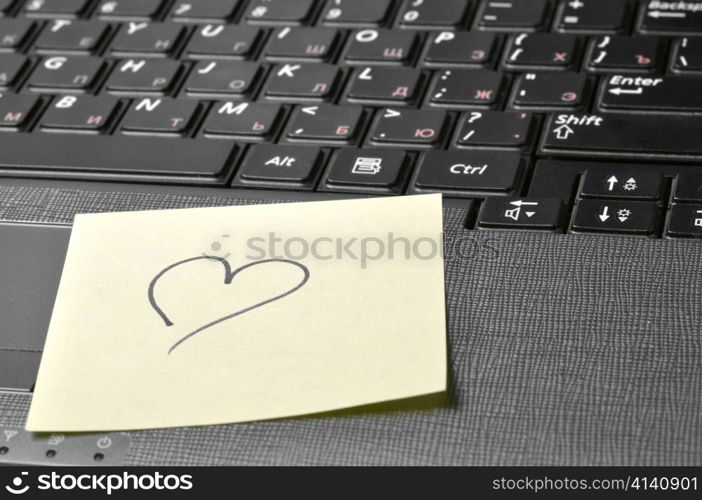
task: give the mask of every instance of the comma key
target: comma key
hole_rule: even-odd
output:
[[[354,141],[358,134],[363,120],[363,110],[359,107],[353,106],[337,106],[325,104],[316,106],[303,106],[297,109],[293,115],[288,126],[287,139],[291,141],[323,141],[335,144],[347,144]]]

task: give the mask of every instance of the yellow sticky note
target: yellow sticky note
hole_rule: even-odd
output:
[[[82,215],[76,218],[26,428],[31,431],[107,431],[218,424],[297,416],[446,391],[446,354],[441,199],[440,195],[273,205]]]

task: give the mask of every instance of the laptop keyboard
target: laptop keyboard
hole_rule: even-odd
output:
[[[652,237],[702,237],[702,2],[585,0],[0,0],[0,176],[29,177],[380,195],[440,192],[471,206],[470,228],[625,234]]]

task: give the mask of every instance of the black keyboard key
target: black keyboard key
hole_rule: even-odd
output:
[[[199,106],[197,102],[188,100],[159,99],[145,98],[133,102],[122,120],[121,129],[125,132],[145,134],[172,135],[182,135],[189,130]]]
[[[590,157],[594,155],[617,157],[623,156],[632,157],[668,156],[685,158],[702,155],[702,143],[699,139],[702,134],[702,121],[692,115],[659,115],[654,118],[632,114],[622,114],[608,113],[603,115],[571,114],[556,114],[551,116],[546,126],[543,147],[544,151],[552,151],[575,156],[582,155]]]
[[[629,11],[629,5],[625,2],[614,2],[610,0],[561,0],[558,14],[556,18],[555,26],[558,31],[565,32],[592,33],[618,33],[626,28]]]
[[[15,2],[15,0],[0,0],[0,17],[1,17],[8,13],[8,12]]]
[[[678,176],[675,184],[674,197],[674,201],[691,202],[702,202],[702,174],[696,173],[683,173]]]
[[[235,185],[239,184],[262,183],[283,184],[289,187],[307,188],[311,189],[310,182],[315,176],[320,166],[322,157],[320,148],[309,146],[288,146],[261,144],[255,146],[250,150],[239,171]]]
[[[173,6],[170,15],[173,20],[187,22],[221,22],[230,19],[241,2],[238,0],[208,0],[204,1],[192,0],[178,0]]]
[[[277,127],[282,109],[280,104],[268,103],[255,103],[228,101],[219,101],[214,104],[202,128],[206,136],[230,136],[263,139],[270,136]]]
[[[0,97],[0,129],[10,129],[14,130],[23,126],[31,115],[33,111],[37,106],[39,97],[32,95],[3,94]],[[2,148],[4,162],[4,153],[5,143]]]
[[[170,91],[181,70],[181,65],[178,61],[157,59],[127,59],[117,63],[106,84],[108,91],[117,93],[156,94],[164,94]]]
[[[259,64],[248,62],[223,61],[200,61],[193,68],[185,84],[185,91],[191,95],[216,95],[227,94],[243,96],[251,92],[258,82],[261,71]]]
[[[27,66],[27,59],[25,56],[17,54],[0,54],[0,89],[5,89],[11,86],[16,82]]]
[[[545,24],[549,6],[547,0],[483,0],[481,7],[476,17],[478,27],[485,29],[490,29],[513,30],[517,29],[526,30],[535,30]]]
[[[96,133],[108,126],[118,104],[118,100],[112,97],[104,96],[82,96],[66,95],[55,99],[47,109],[41,119],[40,125],[42,129],[51,130],[92,132]]]
[[[657,37],[634,37],[605,35],[592,40],[589,59],[587,67],[592,71],[604,71],[608,72],[617,71],[652,72],[662,67],[665,56],[663,51],[664,45]]]
[[[79,16],[85,9],[90,0],[29,0],[24,7],[24,14],[30,17],[45,17],[50,18],[65,17],[74,18]]]
[[[272,68],[265,92],[266,98],[275,99],[312,101],[327,100],[335,93],[340,73],[339,69],[336,65],[320,64],[280,64]]]
[[[428,66],[482,66],[487,64],[492,60],[497,48],[497,38],[494,33],[482,32],[463,32],[443,31],[432,35],[427,47],[424,58],[424,64]]]
[[[351,26],[378,26],[384,23],[392,7],[392,0],[328,0],[321,18],[323,23],[328,25]]]
[[[239,59],[248,58],[253,55],[261,37],[261,29],[250,26],[226,25],[214,25],[210,24],[197,28],[186,48],[185,53],[189,58],[228,58]]]
[[[112,20],[150,20],[157,15],[163,3],[163,0],[102,0],[99,5],[96,11],[100,18]]]
[[[284,27],[275,31],[272,36],[265,52],[268,59],[306,59],[323,60],[327,59],[333,54],[338,38],[338,31],[331,28],[298,28]]]
[[[50,23],[42,32],[34,44],[35,50],[40,53],[65,52],[76,53],[90,53],[96,50],[108,31],[108,24],[100,21],[78,21],[63,19],[57,19]]]
[[[2,144],[2,167],[6,169],[19,169],[54,178],[61,175],[74,177],[85,176],[93,179],[97,176],[129,175],[152,179],[156,175],[170,182],[185,182],[193,184],[223,184],[231,164],[231,159],[237,148],[227,141],[214,141],[206,139],[176,139],[165,137],[142,137],[119,135],[114,136],[75,134],[52,134],[18,133]]]
[[[401,64],[409,62],[413,57],[418,41],[418,36],[416,32],[395,30],[386,30],[366,29],[352,33],[351,40],[346,53],[346,60],[350,63],[374,63]]]
[[[674,204],[671,209],[668,222],[667,234],[671,237],[685,237],[698,238],[702,237],[702,205],[686,205]]]
[[[654,203],[627,201],[597,200],[581,199],[575,207],[575,213],[572,224],[572,230],[578,232],[592,232],[615,233],[638,235],[650,235],[655,231],[657,222],[658,206]]]
[[[574,73],[529,73],[519,77],[515,86],[513,101],[514,107],[525,108],[531,107],[538,108],[568,108],[573,109],[578,108],[585,104],[588,91],[588,81],[585,75]]]
[[[521,170],[522,161],[518,153],[487,151],[430,151],[425,154],[421,160],[415,178],[415,187],[421,191],[438,191],[459,196],[469,196],[474,193],[487,192],[506,192],[511,191],[516,187]]]
[[[101,58],[89,56],[53,56],[45,59],[37,65],[29,79],[28,85],[31,90],[40,91],[67,91],[84,92],[91,88],[93,84],[104,68],[105,64]]]
[[[355,106],[337,106],[329,104],[315,106],[303,106],[298,108],[291,117],[287,132],[288,140],[307,141],[320,141],[344,144],[350,143],[359,135],[363,120],[363,109]]]
[[[576,64],[579,58],[577,40],[576,36],[538,33],[532,34],[524,33],[514,36],[511,40],[505,52],[504,66],[509,69],[528,69],[532,68],[555,69],[567,69]]]
[[[19,19],[0,18],[0,52],[13,52],[18,50],[33,31],[35,27],[36,23],[28,19]]]
[[[614,166],[607,168],[591,169],[586,173],[581,192],[581,197],[602,198],[619,198],[623,199],[660,200],[662,193],[664,180],[661,172],[651,169]]]
[[[411,103],[416,99],[420,91],[423,78],[421,73],[417,70],[406,68],[368,66],[356,69],[347,95],[349,100],[355,102],[370,102],[381,103],[385,102],[396,103]]]
[[[484,70],[452,70],[443,71],[436,74],[431,88],[429,92],[429,99],[432,104],[452,107],[459,106],[476,106],[491,107],[499,102],[504,82],[504,77],[502,73]]]
[[[412,145],[422,147],[433,147],[440,143],[443,139],[447,116],[445,111],[433,110],[401,110],[386,108],[379,111],[371,137],[372,141],[382,144],[388,143],[402,145]]]
[[[607,77],[603,82],[600,105],[604,109],[617,109],[636,110],[656,112],[667,112],[682,111],[697,112],[702,111],[702,95],[699,91],[702,87],[702,77],[684,76],[671,76],[657,77],[626,75],[613,75]]]
[[[562,219],[563,203],[561,199],[553,198],[518,198],[490,197],[485,200],[478,216],[478,225],[482,228],[507,229],[552,230],[559,228]]]
[[[406,177],[408,168],[408,160],[405,152],[397,150],[363,149],[341,149],[336,153],[331,162],[326,179],[326,190],[335,191],[360,192],[395,193],[399,192],[402,183]]]
[[[158,23],[136,22],[132,21],[124,24],[111,44],[111,53],[118,55],[164,56],[171,52],[177,44],[184,31],[184,26],[170,23]]]
[[[534,117],[529,113],[486,111],[472,111],[465,113],[461,119],[456,140],[457,144],[462,147],[498,147],[526,149],[530,147],[533,141],[534,129]]]
[[[682,33],[699,34],[702,30],[702,9],[698,2],[672,1],[654,1],[646,1],[641,15],[640,30],[644,32],[661,33]]]
[[[678,72],[702,72],[702,38],[685,37],[681,39],[676,43],[674,53],[672,65],[673,69]]]
[[[405,27],[445,27],[449,28],[456,27],[462,24],[467,14],[469,4],[469,0],[404,0],[403,6],[399,18],[401,25]]]
[[[314,0],[252,0],[247,9],[245,17],[247,21],[261,23],[272,23],[301,24],[307,20],[311,14],[314,4]]]

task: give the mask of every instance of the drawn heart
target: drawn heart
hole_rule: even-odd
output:
[[[201,256],[183,260],[170,265],[157,274],[150,283],[148,290],[148,296],[150,305],[161,318],[167,327],[173,326],[173,323],[156,301],[154,294],[155,286],[162,277],[170,271],[177,267],[200,260],[212,260],[220,262],[224,268],[224,285],[230,285],[238,274],[245,270],[256,266],[274,263],[283,263],[292,265],[301,269],[304,274],[303,279],[294,287],[278,295],[269,298],[253,305],[236,311],[206,324],[189,333],[172,345],[168,352],[169,355],[178,347],[191,338],[205,330],[223,322],[284,298],[296,292],[308,282],[310,275],[309,269],[301,263],[284,259],[269,259],[253,262],[232,270],[230,263],[225,258],[213,256]]]

